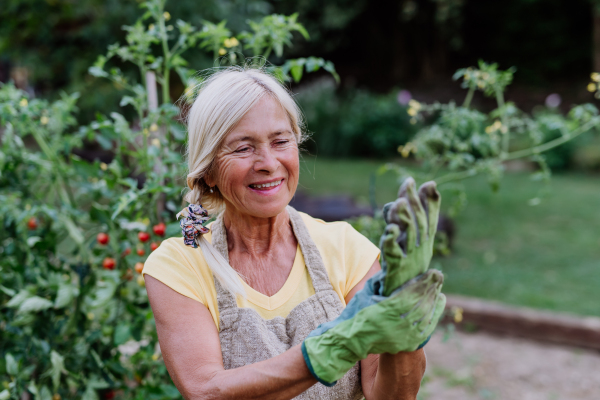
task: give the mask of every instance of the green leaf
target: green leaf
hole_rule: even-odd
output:
[[[0,291],[4,292],[7,295],[13,297],[15,294],[16,293],[15,290],[11,289],[10,289],[2,285],[0,285]]]
[[[33,296],[28,290],[24,289],[23,289],[13,297],[11,299],[6,305],[7,307],[12,308],[18,307],[27,299]]]
[[[18,309],[17,313],[27,313],[38,312],[49,308],[53,306],[52,302],[44,298],[38,296],[34,296],[29,298],[22,302]]]
[[[128,324],[122,323],[117,326],[115,330],[114,337],[114,343],[116,346],[120,345],[124,343],[130,338],[131,334],[130,326]]]
[[[60,383],[60,377],[61,373],[66,372],[64,366],[64,357],[57,352],[53,350],[51,352],[51,367],[50,374],[52,379],[54,391],[57,390]]]
[[[291,67],[290,72],[295,82],[299,82],[301,80],[303,73],[303,66],[301,65],[296,64]]]
[[[37,243],[42,240],[42,238],[38,236],[32,236],[27,238],[27,245],[30,247],[32,247]]]
[[[18,364],[14,357],[9,353],[7,353],[5,357],[6,367],[6,372],[10,375],[15,377],[18,373]]]
[[[6,389],[1,392],[0,393],[0,400],[6,400],[10,399],[10,392]]]
[[[58,309],[66,306],[72,302],[73,298],[78,295],[78,289],[73,285],[65,282],[61,282],[55,300],[54,304],[54,308]]]
[[[47,386],[44,385],[40,390],[39,400],[52,400],[52,394],[50,390]]]
[[[63,224],[67,230],[70,236],[77,244],[82,245],[84,241],[84,237],[79,227],[75,225],[71,218],[65,215],[59,215],[59,219]]]

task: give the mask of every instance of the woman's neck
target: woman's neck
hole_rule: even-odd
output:
[[[251,216],[237,212],[232,206],[225,209],[224,218],[224,224],[227,234],[228,250],[230,254],[232,251],[246,253],[254,257],[259,257],[270,252],[276,247],[291,241],[295,243],[296,241],[291,225],[288,213],[284,210],[276,216],[268,218],[261,218]]]

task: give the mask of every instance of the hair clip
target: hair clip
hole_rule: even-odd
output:
[[[209,232],[211,230],[203,225],[210,219],[210,218],[206,209],[197,204],[190,204],[176,215],[178,220],[181,214],[180,226],[181,226],[185,244],[194,248],[198,247],[196,239],[200,236]]]

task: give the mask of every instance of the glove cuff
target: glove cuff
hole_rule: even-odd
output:
[[[324,385],[328,387],[330,387],[334,386],[337,382],[338,381],[331,382],[327,382],[321,379],[315,372],[306,349],[305,342],[303,342],[301,346],[301,349],[303,357],[308,368],[312,376],[319,382]]]

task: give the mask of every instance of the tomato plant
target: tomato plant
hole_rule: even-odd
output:
[[[281,79],[299,79],[303,73],[322,68],[335,74],[332,64],[317,58],[285,60],[283,50],[293,42],[292,32],[304,32],[296,16],[275,16],[252,22],[249,32],[234,34],[221,23],[204,22],[201,28],[180,20],[172,22],[163,0],[141,1],[143,14],[137,22],[125,27],[125,43],[112,45],[89,70],[92,76],[111,81],[124,92],[119,109],[84,126],[77,124],[77,93],[63,95],[54,101],[35,98],[11,84],[0,84],[0,280],[0,383],[0,399],[72,399],[97,400],[106,395],[124,399],[181,399],[161,360],[154,322],[141,273],[146,255],[145,244],[152,238],[148,231],[161,238],[180,234],[175,215],[183,206],[181,188],[185,186],[182,153],[185,142],[185,127],[181,124],[182,112],[171,100],[171,79],[178,79],[189,89],[195,88],[200,81],[184,57],[187,50],[225,53],[223,64],[246,64],[245,56],[267,56],[281,64],[268,67]],[[89,143],[94,144],[108,155],[104,161],[82,158],[74,153]],[[131,62],[140,74],[123,73],[118,67]],[[126,119],[123,107],[133,111],[134,118]],[[134,246],[137,254],[128,256]]]

